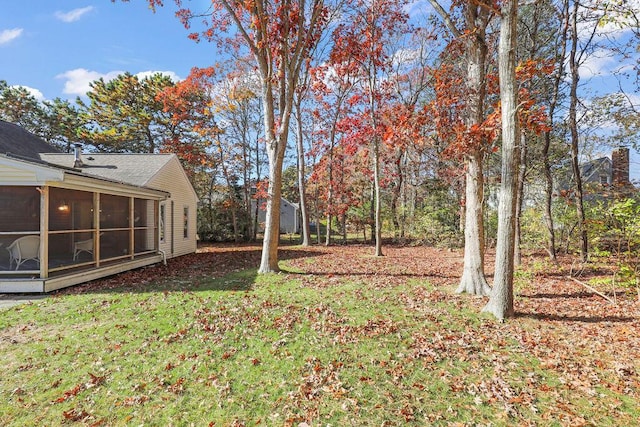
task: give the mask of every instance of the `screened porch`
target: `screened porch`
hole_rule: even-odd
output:
[[[158,255],[159,235],[158,209],[159,201],[155,199],[77,190],[52,186],[0,186],[0,279],[43,278],[56,277],[133,261]]]

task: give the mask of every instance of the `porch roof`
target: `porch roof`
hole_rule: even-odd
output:
[[[113,154],[109,153],[84,153],[82,157],[82,166],[75,168],[85,174],[138,186],[146,186],[149,182],[175,155],[171,154],[150,154],[128,153]],[[40,158],[49,163],[64,167],[74,167],[75,154],[40,153]]]
[[[153,197],[162,199],[169,196],[168,192],[132,183],[117,179],[88,174],[79,169],[58,165],[41,160],[18,157],[18,156],[0,154],[0,165],[18,170],[29,172],[18,180],[13,179],[5,184],[22,185],[52,185],[53,183],[68,184],[76,188],[81,187],[88,187],[92,189],[117,191],[118,192],[143,193]]]

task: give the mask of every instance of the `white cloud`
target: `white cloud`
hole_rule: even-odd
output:
[[[57,19],[66,23],[69,23],[77,21],[83,16],[88,13],[94,10],[94,6],[86,6],[88,7],[79,8],[66,12],[59,11],[55,12],[55,16]]]
[[[417,49],[399,49],[393,53],[392,58],[393,63],[395,66],[408,65],[417,63],[420,59],[420,51]]]
[[[6,44],[19,37],[20,37],[23,32],[23,28],[13,28],[15,29],[10,29],[2,30],[0,33],[0,45]]]
[[[150,77],[156,74],[161,74],[167,76],[175,83],[184,80],[175,73],[176,72],[170,71],[144,71],[135,74],[138,79],[142,80],[146,78]]]
[[[410,19],[418,19],[422,20],[429,15],[434,13],[434,10],[432,6],[428,1],[422,0],[413,0],[404,6],[404,11],[409,15]]]
[[[101,78],[102,78],[106,81],[110,81],[119,75],[125,73],[122,71],[113,71],[106,73],[100,73],[96,71],[92,71],[81,68],[70,70],[56,76],[56,78],[63,79],[65,80],[63,91],[63,93],[70,95],[75,95],[84,96],[90,89],[90,83]]]
[[[590,55],[582,65],[581,65],[579,70],[581,79],[588,79],[597,76],[606,76],[611,75],[615,68],[620,65],[611,52],[604,50],[599,50]]]
[[[633,34],[636,29],[637,23],[637,14],[631,13],[640,9],[640,0],[626,0],[617,4],[607,5],[606,15],[604,11],[603,6],[599,0],[587,0],[579,6],[581,6],[578,19],[578,34],[581,40],[585,41],[590,39],[592,33],[595,33],[595,42],[620,39]]]
[[[56,76],[56,78],[65,80],[63,94],[83,96],[92,89],[89,84],[101,78],[106,82],[112,80],[121,74],[126,73],[123,71],[111,71],[107,73],[102,73],[81,68],[70,70]],[[168,76],[174,83],[183,80],[175,72],[169,71],[145,71],[135,74],[140,80],[158,73]]]

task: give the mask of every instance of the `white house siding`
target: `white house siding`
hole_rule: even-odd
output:
[[[188,254],[196,251],[197,243],[196,235],[197,231],[197,196],[177,157],[173,157],[168,163],[145,184],[149,187],[159,189],[171,193],[170,198],[164,202],[165,206],[166,223],[165,228],[166,233],[165,240],[160,242],[160,249],[166,254],[167,258]],[[188,237],[184,238],[183,227],[183,214],[185,205],[189,209],[188,222]],[[173,206],[173,217],[170,218]]]

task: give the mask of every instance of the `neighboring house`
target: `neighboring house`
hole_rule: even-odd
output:
[[[620,147],[613,150],[611,156],[611,160],[607,157],[598,158],[586,163],[581,164],[581,174],[586,200],[595,199],[609,196],[612,191],[615,194],[626,194],[635,190],[630,181],[630,156],[629,149],[624,147]]]
[[[300,232],[299,209],[298,205],[290,202],[283,198],[281,198],[280,215],[280,234],[292,234]],[[264,204],[265,200],[258,200],[252,199],[252,212],[256,212],[255,211],[257,201],[259,207],[258,212],[258,229],[260,232],[264,232],[264,225],[266,218],[266,210],[262,209],[262,205]]]
[[[604,186],[611,185],[613,181],[612,170],[612,160],[607,157],[603,157],[581,164],[581,175],[583,184],[599,184]]]
[[[12,124],[0,121],[0,149],[8,153],[0,156],[0,292],[47,292],[128,270],[160,262],[168,258],[194,252],[196,248],[196,219],[197,197],[176,156],[171,154],[81,154],[78,146],[75,154],[60,154],[29,133]]]

